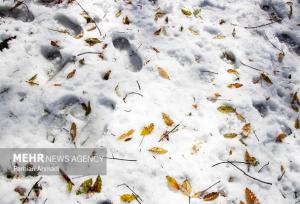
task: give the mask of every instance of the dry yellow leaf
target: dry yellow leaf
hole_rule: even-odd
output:
[[[97,38],[89,38],[84,41],[90,46],[92,46],[96,44],[97,44],[102,42]]]
[[[149,152],[157,154],[166,154],[168,151],[162,148],[158,147],[153,147],[147,150],[149,151]]]
[[[39,84],[35,82],[36,78],[37,78],[37,74],[36,74],[33,76],[28,80],[26,82],[32,86],[35,85],[39,85]]]
[[[143,136],[151,134],[154,129],[154,127],[155,127],[153,123],[152,123],[149,125],[144,127],[141,132],[140,134]]]
[[[226,105],[218,107],[218,109],[217,110],[222,113],[232,113],[236,112],[234,108],[230,106]]]
[[[75,143],[75,139],[77,134],[77,127],[75,123],[73,122],[71,125],[70,131],[71,139],[72,142]]]
[[[171,126],[175,123],[174,122],[170,117],[168,114],[164,113],[162,113],[162,117],[164,121],[167,126]]]
[[[211,201],[216,199],[217,197],[218,199],[219,193],[217,192],[214,192],[206,194],[203,198],[204,201]]]
[[[233,74],[238,75],[240,73],[235,69],[229,69],[226,71],[230,74]]]
[[[203,192],[199,191],[201,192],[197,192],[193,194],[192,198],[200,198],[202,196]]]
[[[224,133],[224,138],[232,139],[233,138],[237,137],[238,134],[234,133],[226,133],[225,135]]]
[[[188,29],[191,33],[195,35],[199,35],[199,32],[192,27],[190,26]]]
[[[225,36],[221,34],[216,36],[215,35],[214,39],[225,39],[226,36]]]
[[[246,149],[244,156],[244,158],[245,162],[250,163],[250,165],[256,166],[257,164],[258,166],[258,162],[256,158],[252,156],[251,157],[247,150]]]
[[[243,86],[243,84],[239,83],[234,83],[230,84],[226,87],[231,88],[239,88]]]
[[[186,8],[182,8],[181,10],[183,14],[187,16],[191,16],[192,14],[193,13]]]
[[[124,140],[131,136],[135,131],[134,129],[130,129],[130,130],[123,134],[118,137],[117,140]]]
[[[247,204],[259,204],[259,200],[257,199],[255,195],[250,189],[246,188],[245,191],[245,196]]]
[[[260,79],[270,84],[273,84],[271,80],[266,74],[262,73],[261,72]]]
[[[176,180],[172,177],[170,176],[166,176],[167,182],[169,187],[174,190],[179,190],[180,189],[179,185]]]
[[[165,79],[166,79],[170,80],[170,78],[168,74],[163,68],[159,67],[158,68],[158,69],[160,76],[164,78]]]
[[[190,195],[192,191],[192,187],[188,179],[185,179],[183,183],[180,187],[180,189],[183,193],[184,194],[187,196],[191,196]]]
[[[199,152],[199,148],[200,142],[197,143],[192,146],[192,150],[191,154],[194,155],[198,153]]]
[[[120,200],[123,202],[128,202],[128,203],[133,201],[137,199],[136,195],[132,194],[124,194],[120,196]]]
[[[73,70],[69,73],[68,74],[66,78],[69,79],[73,77],[74,77],[75,73],[76,73],[76,69]]]

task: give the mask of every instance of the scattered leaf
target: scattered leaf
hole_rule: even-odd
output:
[[[93,45],[97,44],[102,42],[97,38],[89,38],[84,41],[90,46],[95,46]]]
[[[120,196],[120,200],[123,202],[128,202],[129,203],[137,199],[136,195],[132,194],[124,194]]]
[[[266,74],[262,73],[261,72],[260,79],[270,84],[273,84],[271,80]]]
[[[143,136],[145,136],[151,134],[154,129],[154,127],[155,127],[153,123],[149,124],[151,125],[146,126],[142,129],[140,134]]]
[[[75,139],[77,134],[77,127],[75,123],[73,122],[71,125],[70,131],[71,139],[72,142],[75,143]]]
[[[91,113],[91,109],[90,100],[87,105],[85,103],[81,103],[82,107],[85,111],[85,116],[87,116]]]
[[[134,129],[130,129],[130,130],[123,134],[118,137],[117,140],[124,140],[131,136],[133,133],[134,135],[135,130]]]
[[[239,88],[243,86],[243,84],[239,83],[234,83],[230,84],[226,87],[231,88]]]
[[[170,78],[168,74],[163,68],[159,67],[158,68],[159,73],[162,78],[170,80]]]
[[[39,85],[39,84],[35,82],[36,78],[37,78],[37,74],[36,74],[33,76],[28,80],[26,82],[32,86],[35,85]]]
[[[233,74],[238,75],[240,73],[235,69],[229,69],[226,71],[230,74]]]
[[[195,8],[197,9],[194,9],[193,13],[194,17],[199,18],[201,18],[200,14],[201,10],[200,8]]]
[[[218,198],[219,194],[218,192],[214,192],[206,194],[203,198],[204,201],[212,201]]]
[[[252,130],[251,125],[252,124],[249,123],[245,124],[242,128],[242,133],[241,134],[246,137],[249,136]]]
[[[26,189],[20,186],[18,186],[13,190],[16,192],[21,196],[24,196],[26,192]]]
[[[225,39],[227,37],[221,34],[220,34],[216,36],[212,39]]]
[[[152,48],[156,53],[160,53],[160,52],[157,48],[153,47]]]
[[[167,126],[171,126],[175,123],[174,122],[170,117],[168,114],[164,113],[162,113],[162,117],[164,121]]]
[[[91,191],[92,189],[93,182],[91,177],[90,179],[85,180],[80,186],[76,193],[77,195],[85,193],[83,194],[85,194]]]
[[[82,65],[86,64],[85,63],[85,59],[83,58],[79,60],[79,64]]]
[[[60,48],[59,47],[61,46],[58,45],[58,41],[51,41],[50,44],[54,47]]]
[[[199,192],[197,192],[193,194],[192,198],[200,198],[203,194],[203,192],[201,191]]]
[[[130,20],[129,20],[128,16],[127,16],[123,18],[123,24],[128,25],[130,24]]]
[[[160,154],[166,154],[168,151],[162,148],[158,147],[154,147],[147,150],[151,152],[151,153]]]
[[[276,142],[282,143],[283,141],[287,136],[285,133],[280,133],[276,138]]]
[[[76,73],[76,69],[74,69],[69,73],[68,74],[66,78],[69,79],[73,77],[74,77],[75,73]]]
[[[187,29],[191,32],[191,33],[195,35],[199,35],[199,32],[196,30],[191,26]]]
[[[183,183],[180,187],[180,189],[183,193],[184,194],[187,196],[191,196],[190,195],[192,191],[192,187],[188,179],[185,179]]]
[[[234,108],[228,105],[224,105],[219,107],[218,108],[217,110],[222,113],[235,113],[236,111]]]
[[[104,80],[108,80],[110,76],[111,72],[111,70],[109,70],[104,74],[103,78]]]
[[[234,133],[226,133],[225,135],[224,133],[224,138],[232,139],[238,136],[238,134]]]
[[[158,34],[159,36],[162,30],[161,28],[159,29],[153,33],[153,34],[158,36]]]
[[[121,17],[122,11],[123,10],[119,10],[115,15],[115,16],[117,19],[120,15]]]
[[[282,62],[283,58],[284,60],[285,54],[284,52],[280,52],[278,55],[278,61],[281,62]]]
[[[258,165],[258,162],[256,158],[252,156],[251,157],[247,150],[246,149],[244,156],[245,163],[246,162],[251,164],[249,165],[256,166]]]
[[[246,188],[245,191],[245,196],[247,204],[259,204],[259,200],[257,199],[255,195],[250,189]]]
[[[158,10],[155,15],[154,21],[155,20],[156,21],[160,18],[161,18],[166,15],[166,13],[160,10]]]
[[[102,188],[102,180],[100,176],[98,175],[94,184],[92,188],[93,192],[100,193]]]
[[[294,129],[300,129],[300,123],[298,117],[295,121],[294,127],[296,128]]]
[[[179,184],[177,182],[174,178],[170,176],[166,176],[167,182],[169,187],[174,190],[179,190],[180,188]]]
[[[181,10],[183,14],[187,16],[191,16],[192,14],[193,13],[186,8],[182,8]]]

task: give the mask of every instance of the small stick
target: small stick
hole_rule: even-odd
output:
[[[138,86],[139,90],[141,90],[141,87],[138,80],[136,81]]]
[[[202,191],[201,190],[201,194],[200,197],[202,195],[207,191],[219,183],[220,183],[220,179],[219,181],[213,184],[207,188]]]
[[[230,164],[240,171],[245,175],[250,178],[257,181],[268,185],[272,185],[272,183],[264,181],[263,181],[252,176],[248,174],[243,170],[231,162],[229,161],[227,162]]]
[[[131,93],[126,94],[124,98],[123,99],[124,103],[126,103],[126,98],[130,95],[135,94],[140,96],[143,97],[143,95],[139,93],[133,92],[129,92]]]
[[[257,138],[258,142],[260,141],[257,135],[256,136],[256,131],[255,130],[253,131],[256,138]]]
[[[275,21],[271,21],[271,22],[259,25],[255,26],[243,26],[231,23],[231,25],[241,27],[247,29],[253,29],[262,27],[270,25],[274,23],[275,23]]]
[[[119,185],[116,187],[125,186],[136,196],[138,202],[141,204],[142,200],[143,201],[141,197],[136,193],[135,194],[135,190],[134,192],[127,184],[124,183]]]
[[[74,187],[74,184],[68,175],[60,168],[59,167],[59,172],[65,180],[66,182],[72,184]]]
[[[159,142],[160,142],[165,138],[169,136],[169,134],[173,133],[180,124],[177,124],[171,131],[167,131],[164,135],[163,133],[163,137],[160,138]]]
[[[78,4],[80,3],[76,0],[74,0],[78,5],[91,19],[95,25],[100,35],[101,38],[102,34],[95,20],[94,21],[94,17],[93,19],[88,12],[80,5],[82,4]]]
[[[218,73],[216,72],[214,72],[206,70],[201,70],[201,72],[206,73],[210,73],[218,75]]]
[[[138,160],[133,159],[129,159],[117,158],[113,156],[114,157],[105,157],[107,156],[103,157],[103,158],[113,160],[127,161],[137,162]]]
[[[247,67],[260,72],[265,72],[263,70],[256,68],[246,64],[241,61],[240,62],[241,64]]]
[[[48,198],[46,198],[43,203],[44,204],[47,202]]]
[[[264,168],[268,165],[269,165],[269,162],[265,164],[259,169],[258,173],[260,173],[263,169]]]
[[[40,177],[38,181],[37,180],[31,188],[26,197],[23,199],[22,204],[23,204],[28,201],[29,201],[28,197],[29,197],[34,187],[41,181],[43,177]]]
[[[139,145],[140,147],[141,145],[142,144],[144,140],[144,136],[143,136],[141,141]]]
[[[82,52],[84,53],[80,53],[75,56],[79,56],[87,54],[102,54],[99,52]]]
[[[220,162],[213,165],[212,167],[214,167],[221,164],[228,163],[234,163],[245,164],[249,165],[251,163],[239,161],[223,161],[225,162]]]
[[[282,181],[281,180],[285,174],[285,172],[284,170],[282,174],[278,179],[278,181]]]

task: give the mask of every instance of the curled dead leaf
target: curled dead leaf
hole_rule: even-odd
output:
[[[159,73],[162,78],[170,80],[170,78],[168,74],[163,68],[159,67],[158,68]]]
[[[133,133],[134,135],[135,130],[134,129],[130,129],[130,130],[123,134],[118,137],[117,140],[124,140],[131,136]]]
[[[248,188],[246,188],[245,191],[245,196],[247,204],[259,204],[259,200],[258,200],[253,192]]]
[[[147,150],[150,152],[156,154],[166,154],[168,151],[160,147],[153,147]]]
[[[164,113],[162,113],[162,117],[164,121],[167,126],[171,126],[175,123],[174,122],[170,117],[168,114]]]
[[[204,201],[212,201],[218,198],[219,194],[219,192],[213,192],[206,194],[203,198]]]
[[[166,176],[166,179],[169,187],[174,190],[179,190],[180,188],[179,184],[177,182],[174,178],[170,176]]]

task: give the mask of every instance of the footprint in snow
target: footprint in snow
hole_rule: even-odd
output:
[[[28,7],[24,5],[20,5],[20,6],[16,8],[5,6],[0,6],[0,17],[5,18],[13,18],[17,20],[19,20],[25,22],[31,22],[35,19],[33,14],[32,13],[28,8]]]
[[[135,48],[131,45],[129,41],[126,37],[118,36],[116,37],[114,37],[112,41],[114,47],[122,52],[126,52],[129,58],[129,63],[128,69],[129,69],[134,72],[137,72],[141,70],[143,66],[143,62],[141,57],[140,56],[137,52]]]
[[[61,25],[69,32],[70,32],[69,34],[75,37],[77,37],[82,36],[83,32],[83,29],[78,22],[67,16],[63,14],[58,14],[54,17],[57,22]]]

